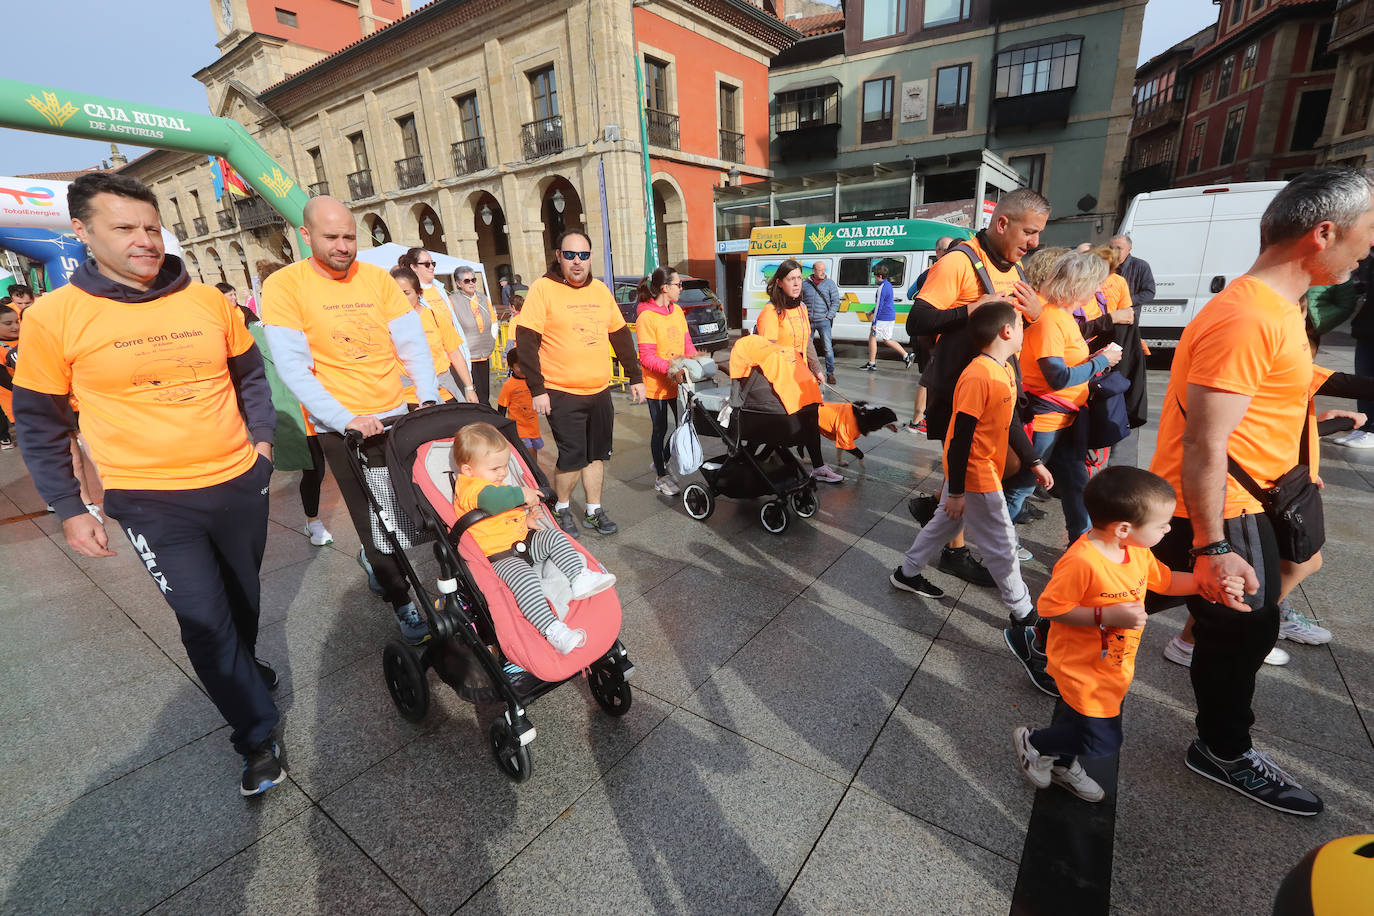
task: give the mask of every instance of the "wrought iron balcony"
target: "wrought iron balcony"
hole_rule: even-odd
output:
[[[218,225],[221,230],[229,230],[235,228],[237,221],[234,213],[232,209],[224,209],[216,212]]]
[[[647,108],[645,112],[649,144],[672,149],[680,149],[679,115]]]
[[[452,144],[451,148],[453,160],[453,167],[455,175],[463,175],[472,173],[487,168],[487,162],[484,137],[479,136],[469,140],[459,141]]]
[[[209,231],[207,221],[204,217],[194,217],[192,222],[193,236],[197,237],[207,235]]]
[[[285,222],[282,216],[266,202],[262,197],[254,197],[235,201],[235,206],[238,212],[238,225],[244,229],[253,229]]]
[[[1130,131],[1130,137],[1137,137],[1164,126],[1181,122],[1185,113],[1185,106],[1183,101],[1179,99],[1169,101],[1133,118]]]
[[[401,189],[407,189],[417,187],[426,183],[423,159],[420,155],[394,161],[398,184]]]
[[[312,197],[319,196],[329,196],[329,185],[327,181],[320,181],[309,185],[308,189],[309,193]]]
[[[1361,39],[1374,37],[1374,0],[1344,0],[1337,4],[1337,9],[1328,47],[1329,51],[1335,51]]]
[[[172,225],[172,232],[179,241],[186,241],[188,237],[186,232],[185,225],[181,222],[177,222]]]
[[[724,160],[739,163],[744,163],[744,133],[722,129],[719,132],[719,157]]]
[[[554,116],[522,124],[521,134],[522,147],[525,160],[534,159],[559,153],[564,149],[563,123],[561,116]]]
[[[375,196],[375,192],[370,169],[362,169],[347,176],[351,199],[355,201]]]

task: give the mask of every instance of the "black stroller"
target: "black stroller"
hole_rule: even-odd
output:
[[[431,669],[462,698],[475,704],[503,704],[506,710],[489,725],[490,745],[499,767],[517,783],[530,777],[529,745],[537,734],[526,714],[526,706],[563,683],[585,673],[592,697],[609,716],[623,716],[631,708],[632,696],[627,680],[635,669],[618,637],[621,604],[613,589],[571,603],[567,618],[588,629],[588,643],[559,662],[572,673],[545,681],[515,663],[512,655],[521,641],[509,638],[513,627],[528,627],[508,590],[466,531],[488,515],[477,509],[457,519],[452,503],[453,480],[449,462],[454,431],[470,422],[489,422],[510,442],[512,451],[508,480],[549,492],[547,480],[525,451],[513,421],[482,405],[450,402],[402,416],[391,425],[385,447],[387,470],[369,468],[360,433],[348,433],[350,466],[366,492],[376,521],[377,544],[387,543],[409,581],[418,607],[424,611],[432,638],[421,648],[396,640],[387,644],[382,655],[386,684],[400,715],[414,722],[424,718],[430,703],[427,672]],[[431,541],[438,566],[437,594],[430,593],[405,548]],[[597,563],[577,541],[572,542],[591,565]],[[543,523],[556,525],[545,505]],[[497,631],[506,634],[511,645],[503,648]],[[526,645],[519,660],[531,666]]]
[[[725,454],[706,459],[698,469],[705,483],[692,482],[682,490],[683,505],[691,517],[705,522],[713,513],[718,495],[738,499],[766,498],[758,513],[764,529],[773,534],[781,534],[788,529],[793,515],[810,519],[819,509],[816,484],[791,449],[801,444],[808,410],[812,424],[815,420],[815,405],[789,415],[762,371],[755,366],[745,380],[733,379],[727,396],[725,389],[682,389],[685,405],[684,416],[689,419],[699,436],[721,439],[726,449]]]

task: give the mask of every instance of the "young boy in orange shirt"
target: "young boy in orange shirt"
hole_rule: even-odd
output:
[[[1047,671],[1053,676],[1064,702],[1049,728],[1017,727],[1013,735],[1015,752],[1026,779],[1039,789],[1055,782],[1085,801],[1100,802],[1106,793],[1085,771],[1078,759],[1105,757],[1118,751],[1122,742],[1121,706],[1133,676],[1135,658],[1146,619],[1144,603],[1146,590],[1166,595],[1197,594],[1192,573],[1172,571],[1158,562],[1150,550],[1169,531],[1177,496],[1168,482],[1151,472],[1123,465],[1104,469],[1086,485],[1083,498],[1093,527],[1070,546],[1057,563],[1038,603],[1038,615],[1051,621],[1047,649]],[[1231,576],[1225,584],[1235,610],[1244,610],[1242,580]]]
[[[539,451],[543,448],[544,444],[537,415],[533,408],[532,397],[519,362],[517,349],[513,348],[505,356],[511,374],[503,385],[498,397],[498,407],[502,415],[506,415],[515,420],[518,434],[534,460],[537,465]]]

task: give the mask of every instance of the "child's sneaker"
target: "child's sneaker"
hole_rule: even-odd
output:
[[[599,572],[586,568],[575,576],[571,581],[571,592],[573,600],[580,600],[610,589],[616,584],[616,577],[608,572]]]
[[[424,619],[413,602],[408,602],[400,607],[394,609],[398,627],[404,639],[411,645],[421,645],[430,638],[430,632]]]
[[[667,496],[674,496],[680,493],[680,488],[670,476],[665,475],[656,477],[654,488],[657,492]]]
[[[241,795],[246,797],[261,794],[278,785],[286,778],[286,773],[280,762],[280,748],[276,742],[270,739],[244,754],[240,789]]]
[[[376,577],[373,569],[369,561],[367,560],[364,547],[360,547],[357,556],[357,561],[366,574],[368,587],[374,596],[383,597],[385,592]]]
[[[1054,767],[1053,758],[1041,755],[1029,742],[1030,730],[1025,726],[1015,728],[1013,735],[1014,749],[1023,775],[1037,789],[1047,788],[1050,784]]]
[[[306,523],[305,532],[309,537],[312,545],[317,546],[325,546],[333,543],[333,539],[331,533],[326,529],[321,521],[317,520]]]
[[[1075,759],[1069,767],[1054,765],[1051,771],[1051,780],[1084,801],[1096,803],[1103,800],[1105,793],[1101,786],[1084,771],[1079,761]]]
[[[1163,655],[1165,659],[1185,667],[1191,667],[1194,645],[1184,641],[1178,636],[1173,636],[1164,648]]]
[[[1047,695],[1058,698],[1060,694],[1053,678],[1046,670],[1047,658],[1044,652],[1036,643],[1036,628],[1032,625],[1023,625],[1019,623],[1003,630],[1005,642],[1024,667],[1034,686]]]
[[[545,638],[556,650],[560,655],[566,655],[586,644],[586,633],[584,629],[571,629],[563,621],[555,620],[548,628],[544,634]]]

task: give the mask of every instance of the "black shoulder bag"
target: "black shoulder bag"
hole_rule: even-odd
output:
[[[1298,464],[1276,481],[1273,487],[1265,489],[1228,455],[1229,474],[1261,503],[1275,530],[1281,558],[1297,563],[1305,562],[1320,550],[1325,541],[1324,516],[1319,486],[1311,478],[1309,462],[1308,439],[1311,415],[1309,411],[1300,439]]]

